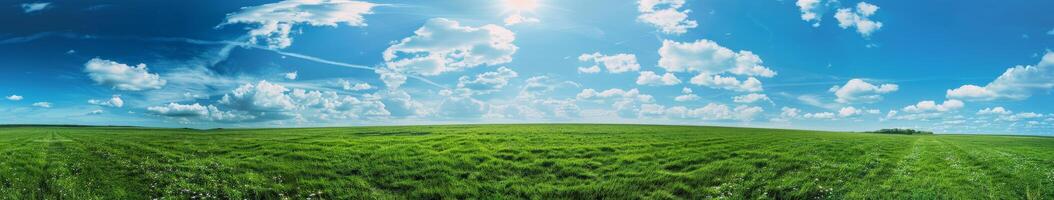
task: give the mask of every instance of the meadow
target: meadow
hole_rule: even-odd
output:
[[[687,126],[539,124],[535,125],[462,125],[283,129],[223,129],[209,130],[109,127],[0,126],[0,199],[441,199],[694,199],[717,198],[746,199],[1051,199],[1054,195],[1054,138],[1025,136],[945,135],[901,135],[790,130]]]

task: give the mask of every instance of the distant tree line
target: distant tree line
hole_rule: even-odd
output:
[[[922,131],[911,129],[906,129],[894,128],[892,129],[882,129],[875,131],[868,132],[871,133],[892,134],[917,135],[926,134],[933,134],[933,132],[927,131]]]

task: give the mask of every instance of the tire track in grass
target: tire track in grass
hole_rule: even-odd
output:
[[[32,142],[38,137],[43,137],[36,130],[31,133],[27,133],[26,129],[17,128],[0,130],[0,138],[6,139],[0,147],[4,148],[0,152],[0,167],[4,167],[0,171],[0,177],[3,185],[0,185],[0,195],[6,199],[16,199],[29,198],[41,199],[34,186],[38,182],[40,177],[39,173],[43,163],[38,161],[38,157],[42,157],[44,152],[40,150],[42,143]]]
[[[988,183],[988,187],[994,186],[996,189],[988,192],[991,194],[995,193],[1004,194],[1016,194],[1027,199],[1034,199],[1045,196],[1049,196],[1051,182],[1043,177],[1034,175],[1040,175],[1044,174],[1041,165],[1027,159],[1024,159],[1015,152],[1009,153],[991,148],[991,145],[985,146],[972,145],[959,142],[950,142],[957,150],[969,156],[970,163],[980,171],[987,172]],[[997,198],[1014,198],[1014,196],[1003,196]],[[995,176],[1002,178],[992,180]],[[970,147],[963,147],[963,145],[967,145]],[[1023,183],[1025,187],[1020,187]]]
[[[917,148],[913,149],[912,155],[906,159],[907,163],[901,164],[906,168],[899,170],[888,185],[894,188],[896,198],[928,199],[971,196],[973,197],[986,196],[986,192],[976,182],[972,182],[964,177],[970,177],[972,169],[962,161],[965,156],[955,151],[953,147],[938,139],[939,136],[916,136],[920,137],[915,144]]]

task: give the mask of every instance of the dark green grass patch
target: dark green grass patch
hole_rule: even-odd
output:
[[[220,199],[475,199],[639,199],[766,198],[789,199],[842,198],[897,199],[1050,199],[1054,194],[1054,138],[1036,137],[945,135],[898,135],[711,127],[624,125],[452,125],[430,126],[284,129],[221,129],[213,130],[157,129],[127,127],[44,127],[22,126],[0,127],[0,199],[178,199],[197,198]]]

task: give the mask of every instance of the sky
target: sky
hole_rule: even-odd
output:
[[[1054,52],[1054,15],[1049,14],[1054,1],[911,1],[785,0],[726,1],[708,0],[594,0],[572,1],[538,0],[353,1],[340,0],[220,1],[7,1],[0,10],[0,70],[0,124],[64,124],[210,128],[506,123],[602,123],[673,124],[857,131],[887,128],[911,128],[941,133],[1054,135]]]

